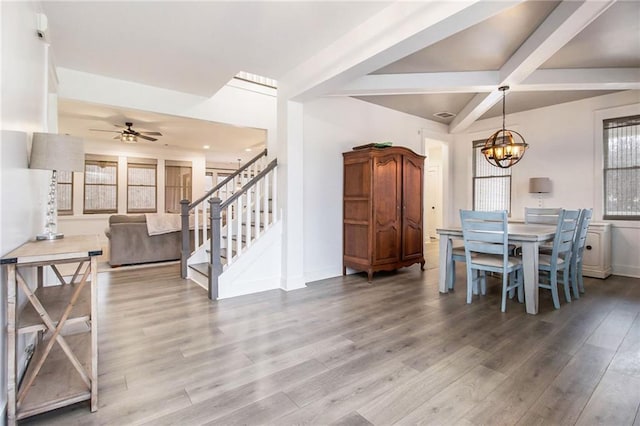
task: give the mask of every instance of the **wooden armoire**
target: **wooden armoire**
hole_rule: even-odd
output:
[[[371,147],[343,153],[344,165],[343,206],[343,275],[347,268],[367,272],[370,282],[374,272],[384,270],[393,270],[419,262],[424,270],[423,239],[423,183],[424,157],[404,147],[388,147],[380,148]]]

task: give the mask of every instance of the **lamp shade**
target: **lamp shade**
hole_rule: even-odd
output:
[[[84,172],[84,146],[81,138],[71,136],[47,133],[34,133],[33,137],[29,168],[37,169],[80,172]]]
[[[551,180],[547,177],[534,177],[529,179],[529,193],[550,193],[552,188]]]

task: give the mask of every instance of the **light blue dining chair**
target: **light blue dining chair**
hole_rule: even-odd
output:
[[[584,293],[584,287],[582,271],[583,263],[583,255],[586,243],[588,228],[593,215],[593,209],[582,209],[575,234],[571,260],[571,264],[570,271],[573,296],[576,300],[580,297],[580,293]]]
[[[482,286],[486,279],[486,272],[497,272],[502,274],[502,294],[501,311],[505,313],[507,295],[517,289],[518,299],[521,304],[524,300],[523,285],[522,263],[519,258],[509,256],[507,211],[487,212],[460,210],[465,251],[467,275],[467,303],[471,303],[474,289]]]
[[[544,224],[557,225],[559,218],[559,216],[563,209],[561,208],[539,208],[525,207],[525,224]]]
[[[580,214],[580,210],[563,210],[560,214],[552,246],[551,254],[540,253],[539,258],[539,288],[542,288],[551,290],[554,307],[559,310],[560,306],[558,292],[558,283],[563,284],[565,296],[567,303],[571,303],[571,298],[569,284],[569,273],[575,232]],[[559,276],[562,271],[562,277]]]
[[[557,226],[559,218],[559,216],[563,209],[561,208],[541,208],[525,207],[525,224],[536,224]],[[551,254],[552,248],[552,242],[547,242],[540,244],[540,253]]]
[[[466,255],[464,246],[460,246],[458,247],[453,247],[452,249],[450,267],[449,271],[447,275],[448,282],[447,284],[448,290],[454,290],[455,283],[456,279],[456,271],[455,262],[466,262]],[[479,283],[475,283],[481,286],[475,285],[473,290],[473,294],[479,294],[480,291],[482,295],[486,295],[486,276],[483,275]],[[471,255],[475,257],[475,254]]]

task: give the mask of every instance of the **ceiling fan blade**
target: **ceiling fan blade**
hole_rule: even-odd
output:
[[[120,128],[125,128],[126,130],[126,126],[125,126],[118,124],[114,124],[114,126]]]
[[[109,132],[116,133],[120,133],[120,131],[112,130],[96,129],[88,129],[91,131]]]
[[[137,133],[147,135],[162,136],[162,133],[154,131],[141,131]]]
[[[150,141],[158,141],[156,140],[158,139],[154,138],[140,134],[136,134],[136,137],[144,139]]]
[[[112,139],[121,139],[121,135],[117,135],[119,136],[116,136]]]

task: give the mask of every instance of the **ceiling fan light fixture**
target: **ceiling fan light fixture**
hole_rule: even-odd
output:
[[[137,142],[137,138],[136,135],[131,134],[123,133],[120,138],[122,142],[126,143],[133,144]]]
[[[514,165],[520,161],[528,147],[523,137],[518,132],[511,130],[505,129],[505,91],[509,89],[509,86],[503,86],[498,89],[503,92],[502,101],[502,105],[503,109],[502,114],[503,121],[502,128],[491,135],[487,140],[481,151],[487,161],[494,166],[501,168],[508,168]]]

